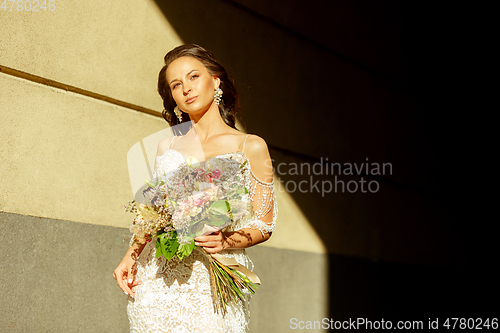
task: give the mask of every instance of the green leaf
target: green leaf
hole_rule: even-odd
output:
[[[167,233],[165,233],[160,236],[161,238],[160,242],[161,246],[161,251],[163,255],[167,260],[171,260],[174,256],[178,248],[179,244],[176,238],[176,235],[174,231],[169,232],[169,233],[172,238],[169,239]]]
[[[179,244],[178,242],[173,240],[169,240],[170,244],[169,245],[162,248],[162,252],[165,258],[169,260],[171,260],[175,255],[177,251]]]
[[[162,254],[162,249],[161,247],[160,240],[158,237],[155,244],[156,250],[155,258],[156,256],[156,258],[161,256]]]
[[[194,240],[189,243],[183,245],[179,245],[178,249],[177,250],[177,255],[180,260],[182,260],[191,254],[192,252],[196,247],[194,244]]]
[[[154,183],[154,184],[147,180],[145,180],[146,184],[151,187],[155,187],[158,183],[159,182]]]
[[[190,236],[195,237],[201,235],[201,231],[202,231],[205,224],[206,220],[200,220],[190,225],[188,232]]]
[[[221,215],[225,214],[229,215],[228,214],[230,208],[229,205],[226,200],[218,200],[211,204],[209,211],[213,214],[217,214]]]
[[[229,222],[230,220],[229,216],[212,214],[209,214],[209,222],[208,224],[212,226],[221,226]]]

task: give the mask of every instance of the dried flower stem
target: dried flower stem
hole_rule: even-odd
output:
[[[205,252],[209,260],[210,265],[209,270],[211,277],[212,297],[215,311],[224,315],[226,314],[226,306],[231,302],[243,301],[245,297],[242,291],[244,287],[252,293],[255,293],[255,291],[258,287],[253,283],[243,274],[231,268],[224,265],[216,259],[212,257],[209,253]]]

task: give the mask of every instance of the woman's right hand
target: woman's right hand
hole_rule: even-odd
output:
[[[135,297],[135,287],[141,283],[141,281],[135,281],[136,267],[136,260],[134,260],[128,252],[127,253],[115,270],[113,276],[116,280],[119,287],[128,295]]]

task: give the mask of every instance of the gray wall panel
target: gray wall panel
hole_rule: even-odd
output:
[[[126,316],[126,297],[118,288],[112,274],[128,246],[128,231],[125,229],[79,223],[6,213],[0,213],[0,224],[2,231],[0,238],[0,248],[4,256],[1,267],[0,284],[3,295],[0,299],[0,307],[2,311],[0,318],[0,332],[6,332],[126,332],[128,328],[128,320]]]
[[[112,274],[128,247],[129,233],[127,229],[79,223],[6,213],[0,213],[0,251],[5,254],[0,269],[0,287],[4,292],[0,300],[1,313],[0,320],[0,332],[127,332],[126,298],[117,286]],[[251,332],[288,332],[290,318],[321,318],[327,315],[327,256],[318,254],[259,246],[248,250],[255,265],[255,271],[261,278],[262,284],[251,303]]]

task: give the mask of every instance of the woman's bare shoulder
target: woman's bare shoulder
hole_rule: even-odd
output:
[[[269,152],[268,147],[266,141],[262,138],[256,135],[251,134],[246,138],[245,149],[245,153],[248,155],[265,156],[263,157],[269,156]]]
[[[244,152],[248,159],[250,163],[253,172],[256,177],[262,181],[270,183],[272,182],[273,176],[272,160],[270,156],[268,147],[266,141],[262,138],[256,135],[249,135],[246,141],[245,145]]]
[[[157,156],[159,156],[163,155],[170,145],[170,144],[174,137],[167,137],[169,138],[162,139],[158,144],[157,152]]]

